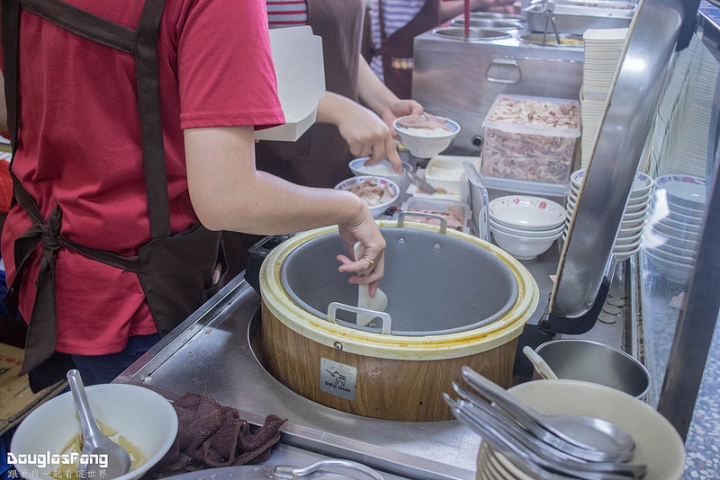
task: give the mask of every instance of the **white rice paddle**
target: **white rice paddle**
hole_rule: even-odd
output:
[[[380,312],[384,312],[387,307],[388,299],[385,293],[378,288],[374,297],[369,296],[369,285],[358,285],[358,308]],[[356,323],[360,326],[365,326],[375,318],[375,315],[368,313],[358,313]],[[358,241],[354,246],[354,253],[355,261],[361,260],[364,255],[364,248],[361,242]]]

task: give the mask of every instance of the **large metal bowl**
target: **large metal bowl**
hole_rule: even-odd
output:
[[[518,21],[501,19],[483,18],[475,18],[471,17],[469,22],[470,26],[485,29],[491,29],[512,32],[516,32],[523,29],[522,23]],[[464,26],[465,22],[464,18],[454,18],[450,23],[454,26]]]
[[[510,32],[498,29],[484,28],[470,27],[469,31],[469,35],[467,39],[465,37],[465,32],[464,27],[451,26],[449,27],[440,27],[433,30],[433,34],[442,37],[455,40],[474,42],[492,41],[512,37]]]

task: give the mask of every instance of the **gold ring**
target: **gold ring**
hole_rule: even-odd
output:
[[[367,257],[364,257],[363,260],[367,261],[371,266],[375,264],[375,261]]]

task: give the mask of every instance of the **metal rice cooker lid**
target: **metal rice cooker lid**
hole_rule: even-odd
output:
[[[518,298],[518,282],[514,272],[496,254],[462,238],[432,231],[407,228],[380,228],[387,243],[385,274],[380,286],[389,299],[385,312],[391,316],[390,334],[395,335],[414,336],[441,335],[467,331],[489,325],[505,315],[515,305]],[[338,272],[337,253],[348,251],[338,233],[333,233],[312,238],[289,252],[280,269],[280,277],[283,288],[289,297],[305,311],[327,320],[329,306],[333,303],[357,307],[358,286],[347,283],[350,274]],[[379,334],[379,324],[356,325],[355,314],[341,306],[337,312],[336,323]]]

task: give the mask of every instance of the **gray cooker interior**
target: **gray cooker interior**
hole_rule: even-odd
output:
[[[398,335],[423,335],[452,333],[477,328],[501,318],[517,300],[518,284],[513,272],[495,255],[466,240],[435,232],[408,228],[382,228],[382,232],[387,242],[385,257],[385,275],[379,286],[388,295],[388,305],[385,311],[392,316],[392,333]],[[281,268],[282,283],[286,292],[301,308],[322,318],[327,318],[328,305],[333,301],[356,307],[358,287],[347,283],[350,274],[338,272],[339,263],[335,257],[340,253],[349,255],[337,232],[314,238],[295,248],[285,259]],[[354,314],[338,310],[337,319],[354,325]]]

